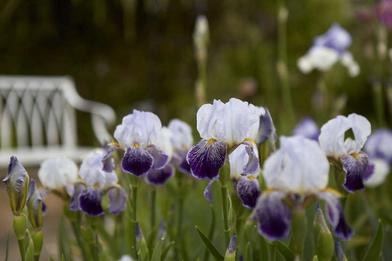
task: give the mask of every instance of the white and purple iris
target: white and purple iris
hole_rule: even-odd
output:
[[[306,117],[299,122],[293,130],[293,135],[296,136],[300,136],[317,141],[320,133],[320,131],[316,123],[312,118],[308,117]]]
[[[114,134],[115,138],[121,146],[126,150],[121,162],[122,171],[138,176],[145,174],[151,170],[155,169],[159,169],[163,167],[168,163],[171,151],[165,151],[164,137],[165,133],[164,133],[160,119],[154,113],[135,110],[132,113],[124,117],[121,124],[116,127]]]
[[[260,172],[259,161],[257,147],[253,144],[241,144],[229,155],[230,175],[232,180],[234,184],[234,188],[244,207],[251,208],[251,209],[255,207],[258,198],[260,194],[260,188],[258,180],[258,176]]]
[[[383,183],[390,171],[390,166],[392,163],[392,146],[391,148],[392,140],[392,131],[388,129],[379,129],[372,134],[369,138],[365,146],[365,150],[369,157],[369,162],[366,175],[370,176],[365,181],[365,185],[369,187],[374,187],[379,185]]]
[[[346,117],[344,116],[339,116],[329,121],[322,126],[319,138],[320,147],[326,154],[329,158],[341,165],[345,173],[346,173],[344,185],[345,189],[351,192],[364,188],[364,182],[366,175],[368,164],[368,158],[367,154],[361,151],[367,139],[371,132],[371,124],[366,118],[360,115],[353,113]]]
[[[265,162],[263,173],[268,190],[264,192],[259,198],[255,207],[253,216],[258,224],[258,229],[261,234],[270,240],[277,240],[287,237],[289,233],[293,209],[305,207],[306,202],[314,198],[324,200],[326,204],[326,213],[329,221],[334,230],[336,235],[341,238],[346,239],[350,237],[352,233],[345,221],[342,208],[339,202],[337,192],[327,188],[329,171],[329,163],[326,156],[315,141],[298,136],[292,137],[281,137],[280,142],[280,149],[271,154]]]
[[[169,122],[168,128],[171,132],[171,143],[173,147],[173,153],[172,162],[182,173],[187,174],[191,173],[189,164],[186,159],[186,155],[188,151],[189,151],[193,144],[193,140],[192,131],[191,127],[186,123],[178,119],[174,119]]]
[[[235,149],[238,145],[242,144],[250,148],[251,153],[256,153],[252,146],[269,136],[264,132],[268,131],[271,132],[275,129],[271,126],[263,128],[263,123],[273,122],[264,119],[264,117],[270,117],[266,110],[232,97],[226,104],[219,100],[214,100],[213,104],[205,104],[198,109],[197,116],[197,129],[202,139],[199,143],[193,146],[187,154],[187,160],[190,166],[191,174],[198,179],[213,179],[217,178],[220,168],[224,165],[226,157],[228,151]],[[259,157],[255,154],[250,159]]]
[[[328,71],[335,63],[340,62],[348,69],[350,76],[355,76],[359,74],[359,65],[356,63],[351,54],[347,49],[351,44],[352,40],[350,34],[338,24],[334,23],[326,33],[315,38],[313,45],[307,53],[298,60],[298,68],[304,73],[308,73],[314,69],[317,69],[321,71]]]
[[[80,210],[91,216],[100,216],[104,214],[104,208],[102,204],[102,200],[104,196],[108,196],[108,212],[112,214],[117,214],[123,211],[125,207],[127,198],[126,193],[117,183],[118,179],[116,174],[114,171],[114,162],[112,158],[107,158],[107,153],[104,149],[99,149],[88,154],[81,164],[79,174],[83,183],[75,184],[75,190],[71,200],[70,206],[71,210],[76,211]]]

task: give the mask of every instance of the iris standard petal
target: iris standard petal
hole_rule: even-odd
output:
[[[320,133],[320,131],[317,125],[313,119],[309,117],[305,117],[307,118],[302,119],[296,126],[293,131],[293,135],[296,136],[300,136],[317,141]]]
[[[69,209],[72,211],[80,211],[80,203],[79,198],[82,193],[85,189],[85,187],[83,184],[79,183],[77,184],[75,184],[74,187],[72,196],[70,200]]]
[[[79,205],[81,210],[87,214],[91,216],[100,216],[104,214],[104,213],[101,202],[102,196],[101,191],[89,188],[85,190],[80,194],[79,199]]]
[[[147,173],[145,177],[147,182],[150,184],[157,185],[162,185],[166,183],[171,176],[173,176],[174,172],[174,169],[172,165],[171,164],[167,164],[166,166],[160,169],[152,169]]]
[[[238,178],[242,175],[254,174],[256,175],[259,173],[260,169],[258,154],[257,148],[255,144],[246,142],[239,145],[234,151],[230,153],[229,158],[230,170],[230,174],[231,178]]]
[[[345,218],[344,217],[343,209],[339,201],[337,196],[333,193],[324,191],[325,192],[322,192],[318,193],[318,197],[322,199],[326,202],[326,210],[327,218],[329,222],[332,226],[337,236],[343,239],[348,239],[350,238],[352,234],[352,230],[351,229],[346,222]]]
[[[220,168],[224,165],[226,154],[227,147],[225,143],[213,140],[201,140],[200,142],[191,148],[187,155],[187,160],[190,166],[192,175],[197,178],[201,179],[206,178],[212,179],[218,176]]]
[[[345,189],[351,192],[365,188],[363,182],[365,173],[366,174],[368,163],[368,156],[364,153],[358,153],[351,155],[344,155],[341,159],[342,165],[344,170],[346,174],[344,185]]]
[[[108,193],[109,201],[109,212],[112,214],[118,214],[122,212],[125,208],[126,207],[127,195],[124,189],[116,187],[112,187],[114,188],[109,189],[107,193]]]
[[[151,169],[153,165],[153,161],[154,161],[153,157],[149,152],[144,149],[140,148],[128,148],[122,159],[121,164],[122,170],[125,172],[133,174],[137,176],[143,175]]]
[[[252,209],[256,206],[257,200],[260,194],[260,188],[259,183],[257,179],[252,177],[247,177],[243,176],[237,181],[236,186],[236,190],[237,194],[241,201],[244,207],[246,207]]]
[[[283,202],[283,198],[285,197],[285,193],[281,192],[270,192],[262,195],[258,200],[254,211],[254,217],[258,224],[258,229],[259,233],[265,237],[270,240],[277,240],[282,239],[288,236],[290,226],[291,222],[291,212],[288,206]]]

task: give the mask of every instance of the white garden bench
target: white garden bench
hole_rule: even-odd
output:
[[[116,116],[112,108],[103,104],[82,99],[77,93],[73,80],[69,77],[46,77],[24,76],[0,76],[0,167],[7,166],[10,156],[15,155],[25,165],[35,166],[39,164],[48,157],[66,156],[79,162],[92,148],[78,146],[76,114],[75,109],[92,114],[92,128],[97,139],[100,144],[112,140],[107,128],[114,123]]]

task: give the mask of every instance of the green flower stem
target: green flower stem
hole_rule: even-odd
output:
[[[84,260],[91,260],[91,254],[85,240],[82,235],[81,230],[81,213],[77,212],[71,212],[66,206],[64,211],[65,215],[68,219],[71,224],[72,229],[76,240],[79,247],[80,248],[83,259]]]
[[[302,260],[304,247],[304,244],[306,236],[306,229],[307,225],[306,214],[305,210],[302,206],[298,206],[293,209],[292,223],[291,236],[290,240],[289,247],[299,260]]]
[[[285,4],[285,0],[281,0],[278,5],[278,13],[277,17],[278,23],[278,57],[277,68],[278,76],[282,89],[283,100],[287,113],[289,119],[289,123],[292,124],[295,119],[293,107],[290,87],[289,80],[289,76],[287,62],[287,25],[288,11]]]
[[[132,240],[132,245],[131,247],[133,255],[136,259],[138,254],[137,247],[136,231],[137,229],[137,200],[139,180],[138,177],[135,177],[130,175],[131,181],[132,202],[131,224],[132,223],[133,225],[132,236],[131,234]]]
[[[27,228],[27,220],[26,216],[22,214],[23,215],[15,216],[14,215],[13,224],[14,232],[16,236],[18,242],[21,259],[23,261],[25,260],[25,246],[26,248],[25,241],[25,232]]]
[[[155,228],[156,216],[156,190],[153,186],[151,191],[150,206],[151,210],[150,221],[150,228],[152,232]]]
[[[228,200],[227,184],[226,179],[227,181],[226,174],[226,166],[224,166],[222,172],[219,177],[221,186],[222,209],[222,211],[224,226],[225,247],[227,247],[229,243],[230,237],[230,233],[229,224],[228,219],[229,221],[228,214],[228,205],[227,198]]]
[[[184,201],[186,197],[186,193],[187,189],[185,188],[186,184],[183,179],[184,179],[184,175],[180,173],[176,173],[177,187],[178,193],[177,201],[178,199],[177,206],[178,204],[177,219],[177,239],[176,237],[177,242],[176,255],[179,256],[179,253],[182,253],[183,259],[186,259],[187,254],[184,242],[184,237],[182,233],[183,222],[184,210]]]
[[[373,82],[373,94],[374,100],[373,102],[374,104],[377,117],[377,121],[379,125],[380,126],[384,126],[385,113],[384,112],[384,98],[382,85],[380,81],[377,81]]]

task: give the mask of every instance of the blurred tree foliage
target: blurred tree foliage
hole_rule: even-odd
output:
[[[285,112],[282,106],[276,72],[277,50],[277,23],[276,18],[278,1],[230,0],[223,1],[191,0],[43,0],[39,1],[15,0],[2,0],[0,4],[0,51],[1,55],[0,72],[6,74],[70,75],[75,78],[79,93],[84,97],[106,103],[114,107],[119,115],[123,115],[133,108],[142,108],[157,111],[165,123],[172,117],[180,117],[193,123],[196,109],[194,103],[194,81],[197,73],[193,55],[192,31],[197,14],[207,14],[211,29],[208,69],[208,97],[226,99],[232,96],[250,99],[257,104],[268,105],[275,117],[284,117]],[[286,0],[289,12],[288,29],[288,61],[292,91],[297,118],[312,113],[310,109],[312,97],[319,74],[315,72],[309,75],[302,75],[296,67],[296,60],[306,52],[315,36],[325,32],[333,22],[338,22],[352,33],[353,43],[351,50],[361,67],[361,75],[354,79],[349,77],[344,68],[338,66],[328,73],[327,84],[338,95],[345,93],[349,96],[347,112],[356,111],[371,116],[373,112],[370,96],[369,80],[372,76],[371,53],[366,55],[374,43],[374,23],[358,20],[356,10],[372,5],[371,1],[312,0],[300,1]],[[82,128],[87,137],[91,129],[85,130],[88,123],[82,122]]]

